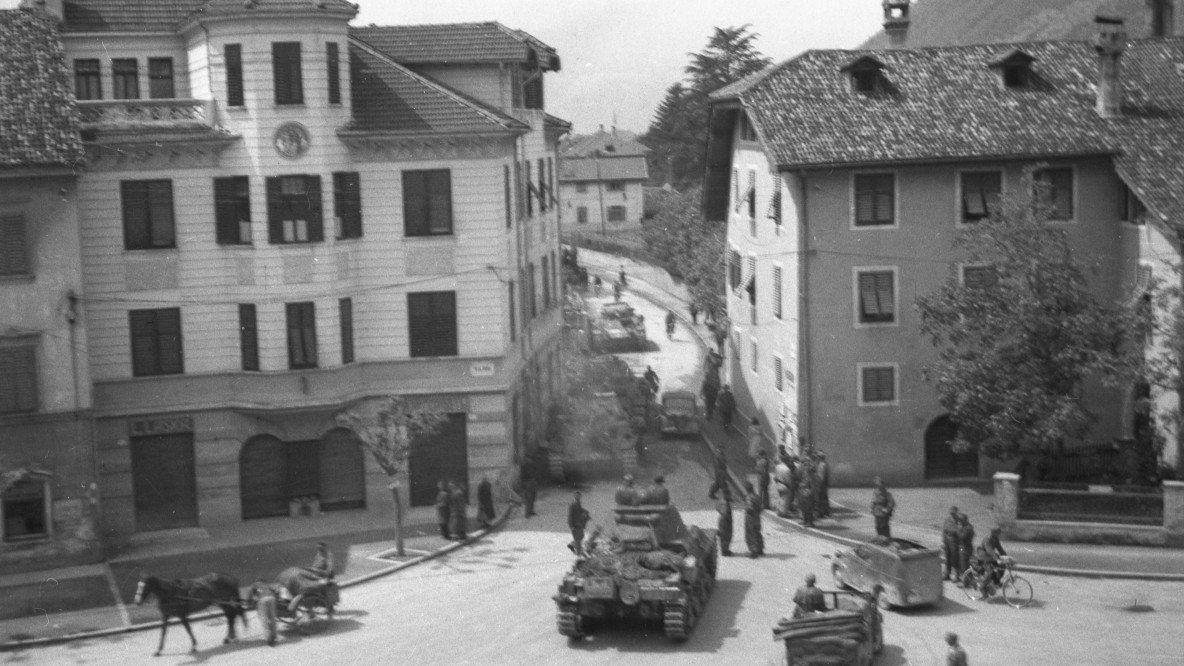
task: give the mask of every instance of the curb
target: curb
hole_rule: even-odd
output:
[[[474,542],[499,529],[505,524],[516,505],[510,504],[493,522],[489,527],[473,533],[464,540],[453,542],[426,554],[373,572],[342,581],[338,585],[340,590],[378,579],[456,551]],[[42,647],[80,640],[111,636],[157,628],[162,624],[159,620],[125,626],[22,641],[11,641],[0,643],[0,652],[10,652],[30,648]],[[220,610],[210,610],[188,616],[188,620],[201,621],[224,616]],[[395,549],[388,549],[379,555],[391,553]]]

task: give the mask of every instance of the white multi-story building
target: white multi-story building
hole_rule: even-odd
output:
[[[593,233],[605,235],[640,230],[644,211],[644,184],[649,179],[645,153],[649,150],[636,140],[632,133],[612,129],[607,132],[602,125],[596,133],[572,138],[560,147],[559,189],[564,207],[561,222],[564,233]]]
[[[433,502],[437,480],[473,483],[484,474],[510,484],[538,438],[545,405],[560,388],[556,145],[571,126],[543,111],[543,76],[560,68],[556,53],[537,39],[496,23],[350,28],[357,7],[341,0],[77,0],[28,3],[61,19],[61,38],[80,113],[86,166],[78,182],[84,308],[87,322],[105,536],[116,546],[143,532],[234,526],[244,520],[288,515],[294,499],[316,498],[321,510],[391,511],[387,479],[348,431],[334,426],[334,413],[392,393],[450,415],[434,439],[412,450],[403,481],[413,505]]]

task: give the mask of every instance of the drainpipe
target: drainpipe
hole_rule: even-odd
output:
[[[798,327],[799,337],[798,362],[800,376],[798,381],[799,429],[799,440],[813,444],[812,421],[812,406],[810,386],[812,377],[810,365],[811,353],[809,329],[809,296],[807,263],[810,256],[808,222],[808,192],[806,171],[799,171],[800,195],[800,207],[798,221],[799,263],[798,261],[799,309]]]

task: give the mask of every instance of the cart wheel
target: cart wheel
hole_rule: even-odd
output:
[[[298,610],[298,621],[302,624],[309,624],[329,619],[332,614],[332,609],[321,595],[311,595],[305,599]]]

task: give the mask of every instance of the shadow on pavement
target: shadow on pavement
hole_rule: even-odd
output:
[[[743,600],[752,584],[748,581],[719,579],[708,601],[705,611],[689,640],[685,642],[677,642],[666,638],[661,620],[646,621],[638,620],[602,620],[584,624],[590,635],[583,639],[568,642],[571,648],[591,651],[611,649],[625,652],[666,653],[692,652],[713,653],[720,649],[725,639],[736,636],[735,621]]]
[[[874,661],[875,666],[908,666],[911,662],[906,658],[904,650],[899,646],[885,644],[880,653]]]
[[[891,611],[892,613],[910,617],[940,617],[977,612],[973,608],[950,597],[946,597],[935,604],[912,608],[896,608]]]

